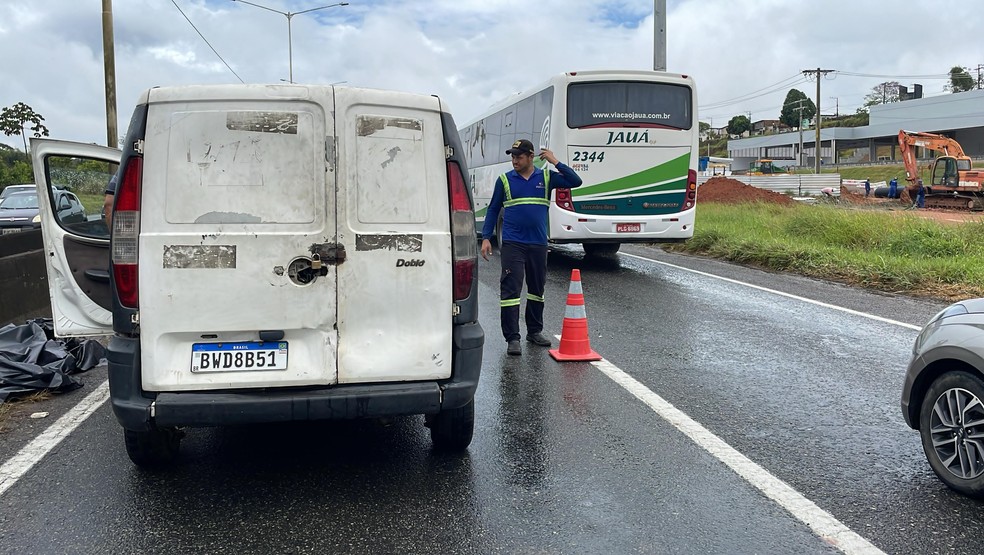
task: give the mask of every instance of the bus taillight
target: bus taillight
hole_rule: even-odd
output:
[[[573,212],[575,209],[572,201],[572,197],[570,189],[556,189],[555,201],[559,208]]]
[[[696,201],[697,179],[697,174],[695,170],[692,169],[688,171],[688,181],[686,198],[684,206],[684,210],[694,207]]]

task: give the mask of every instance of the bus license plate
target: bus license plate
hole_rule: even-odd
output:
[[[615,227],[616,227],[616,232],[620,233],[624,233],[641,232],[641,223],[617,223]]]
[[[221,343],[196,343],[192,345],[191,372],[199,372],[248,371],[259,370],[283,370],[287,369],[288,351],[288,342],[243,342]]]

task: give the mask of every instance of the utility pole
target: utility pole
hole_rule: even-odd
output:
[[[666,71],[667,64],[666,59],[666,0],[654,0],[654,71]]]
[[[711,131],[713,128],[713,117],[709,117],[709,127],[706,139],[707,143],[707,154],[709,158],[710,156],[710,149],[711,135]]]
[[[815,126],[816,130],[815,139],[815,173],[820,174],[821,158],[821,135],[820,92],[820,82],[822,76],[835,71],[833,70],[825,70],[818,67],[816,70],[805,70],[801,72],[805,75],[814,75],[817,81],[816,96],[816,115]]]
[[[118,139],[115,64],[112,4],[112,0],[102,0],[102,18],[104,62],[105,96],[107,123],[107,146],[114,148],[119,148]]]
[[[835,117],[839,117],[839,98],[837,97],[828,97],[835,100]]]
[[[803,103],[807,99],[800,99],[796,101],[798,105],[797,109],[798,111],[798,121],[799,141],[798,166],[804,166],[803,151],[803,128],[802,130],[803,120],[802,114],[803,110]]]

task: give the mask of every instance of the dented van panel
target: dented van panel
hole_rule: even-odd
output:
[[[140,264],[165,268],[164,272],[140,271],[140,287],[143,388],[153,391],[205,390],[218,388],[323,385],[336,383],[336,278],[334,265],[308,283],[299,285],[286,271],[278,275],[270,268],[287,267],[298,257],[310,259],[310,244],[335,237],[334,173],[326,171],[324,138],[335,127],[330,119],[331,94],[302,101],[263,98],[150,104],[148,120],[169,122],[168,126],[149,126],[145,139],[143,205],[162,209],[141,211]],[[192,374],[192,346],[197,343],[220,343],[256,340],[260,330],[282,330],[287,344],[287,369]]]
[[[338,180],[338,218],[339,240],[350,253],[344,266],[338,267],[339,325],[338,383],[443,379],[451,376],[452,287],[450,223],[446,188],[433,187],[434,182],[446,182],[440,114],[437,100],[413,106],[388,106],[381,95],[374,99],[370,91],[359,91],[359,95],[341,89],[336,96],[339,171]]]

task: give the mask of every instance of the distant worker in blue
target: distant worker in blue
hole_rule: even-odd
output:
[[[867,177],[864,183],[865,195],[863,196],[868,197],[870,194],[870,181]]]
[[[893,199],[898,197],[897,187],[898,183],[896,178],[894,176],[889,183],[889,198]]]
[[[924,208],[925,204],[925,188],[922,179],[917,179],[917,185],[916,208]]]
[[[519,320],[521,294],[525,277],[527,291],[525,315],[526,340],[538,346],[549,347],[552,342],[542,333],[543,327],[544,292],[547,266],[547,218],[550,201],[550,191],[559,188],[574,188],[581,185],[582,180],[570,167],[559,161],[551,150],[542,147],[539,157],[556,167],[558,171],[542,170],[534,165],[534,145],[528,139],[519,139],[506,152],[511,158],[513,170],[497,177],[483,227],[481,253],[486,261],[492,252],[491,240],[501,208],[503,215],[501,234],[500,320],[509,355],[521,355]]]

